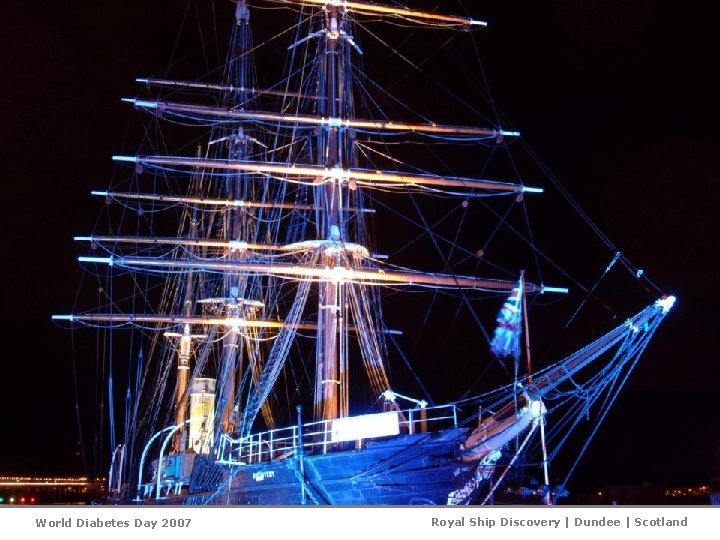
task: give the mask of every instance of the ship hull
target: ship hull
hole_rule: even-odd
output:
[[[153,503],[201,505],[299,505],[305,504],[336,505],[445,505],[451,492],[463,486],[472,475],[475,465],[460,461],[460,446],[467,436],[467,430],[454,428],[438,433],[407,435],[367,443],[360,449],[332,452],[248,465],[224,466],[224,481],[215,489],[146,502]]]

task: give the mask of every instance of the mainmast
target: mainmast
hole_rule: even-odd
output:
[[[321,419],[327,420],[347,415],[348,409],[346,392],[341,383],[344,379],[346,367],[346,347],[339,346],[343,339],[344,284],[330,279],[322,281],[320,288],[318,312],[318,341],[316,353],[315,415]],[[336,118],[342,116],[348,117],[352,114],[345,105],[349,89],[344,86],[344,75],[349,66],[350,56],[345,40],[340,38],[346,34],[345,12],[334,5],[326,5],[323,31],[324,37],[320,46],[320,90],[322,99],[317,101],[321,115]],[[315,202],[321,207],[318,223],[318,238],[338,242],[347,241],[347,230],[343,221],[342,210],[346,188],[341,182],[328,182],[314,189]],[[317,136],[317,163],[330,170],[348,167],[348,150],[344,132],[339,126],[332,126],[320,131]],[[321,260],[324,266],[331,269],[343,264],[340,252],[336,250],[324,250]]]

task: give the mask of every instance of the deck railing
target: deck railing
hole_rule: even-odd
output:
[[[333,439],[333,420],[305,423],[300,431],[297,425],[256,433],[240,439],[235,439],[223,434],[220,439],[215,462],[222,465],[239,466],[270,462],[299,455],[301,449],[304,454],[313,454],[334,452],[361,447],[366,441],[380,438],[384,435],[370,436],[339,442]],[[457,408],[453,404],[443,406],[390,411],[398,416],[396,421],[393,417],[394,427],[399,435],[411,435],[419,433],[430,432],[458,426]],[[137,488],[136,501],[152,498],[163,499],[173,496],[178,496],[189,480],[183,476],[184,464],[169,467],[169,460],[174,456],[164,456],[164,444],[159,457],[154,462],[153,478],[147,482],[139,481]],[[147,453],[153,441],[168,430],[176,430],[181,426],[170,426],[156,434],[147,444],[143,454]],[[359,418],[372,421],[378,414],[350,418],[351,421]],[[157,465],[161,464],[162,478],[157,478]],[[193,454],[184,457],[195,457]]]
[[[234,439],[226,435],[221,436],[216,463],[228,465],[248,465],[281,459],[295,455],[300,447],[307,454],[325,453],[361,447],[364,441],[377,437],[359,438],[353,441],[333,442],[332,419],[304,424],[302,428],[302,442],[298,437],[298,426],[291,426],[252,434],[244,438]],[[453,427],[457,427],[457,409],[452,404],[438,407],[419,408],[396,411],[398,413],[400,434],[413,434]]]

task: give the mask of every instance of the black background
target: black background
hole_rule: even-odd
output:
[[[720,331],[718,271],[720,188],[718,84],[711,3],[635,0],[465,2],[474,15],[488,20],[485,65],[495,98],[558,177],[622,251],[664,290],[680,297],[676,310],[663,326],[576,475],[588,484],[649,482],[686,484],[720,475]],[[69,336],[50,322],[50,315],[71,310],[80,272],[73,259],[79,252],[71,237],[91,230],[99,207],[87,192],[105,187],[114,167],[109,158],[127,144],[128,109],[118,100],[136,94],[135,77],[159,72],[170,56],[185,3],[162,1],[93,2],[60,0],[53,2],[5,2],[0,20],[0,151],[2,170],[0,287],[3,401],[0,405],[0,474],[82,472],[76,441],[75,403],[70,365]]]

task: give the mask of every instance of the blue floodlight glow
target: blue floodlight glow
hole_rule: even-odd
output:
[[[147,108],[158,108],[158,102],[152,101],[141,100],[130,98],[122,98],[122,101],[125,102],[134,104],[135,106]]]
[[[79,262],[95,263],[113,265],[113,261],[112,257],[91,257],[81,256],[77,258]]]
[[[543,285],[541,289],[541,293],[560,293],[565,294],[569,293],[569,289],[564,287],[555,287],[545,286]]]

